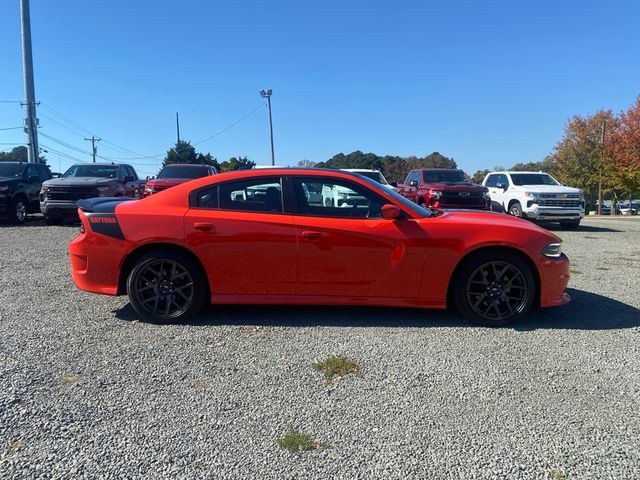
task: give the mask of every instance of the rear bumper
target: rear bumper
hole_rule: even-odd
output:
[[[560,258],[556,259],[546,258],[538,264],[541,282],[540,302],[540,306],[544,308],[558,306],[568,303],[570,298],[566,291],[570,277],[570,260],[563,254]]]
[[[119,279],[120,270],[126,254],[126,245],[123,241],[102,235],[81,233],[69,243],[69,252],[72,277],[78,289],[101,294],[118,295]]]
[[[529,219],[543,221],[580,221],[585,215],[584,209],[574,208],[552,207],[541,207],[534,204],[532,207],[523,211],[523,214]]]

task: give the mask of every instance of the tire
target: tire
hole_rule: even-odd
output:
[[[324,201],[324,206],[327,207],[333,207],[334,203],[332,198],[325,198]]]
[[[20,196],[16,196],[11,203],[11,207],[9,221],[13,224],[17,224],[19,225],[25,223],[28,213],[28,205],[24,197]]]
[[[510,204],[508,212],[511,215],[519,218],[523,218],[522,207],[520,203],[516,201],[511,204]]]
[[[506,251],[491,251],[473,256],[462,266],[455,279],[453,297],[457,309],[472,323],[487,327],[500,327],[508,325],[527,314],[534,304],[537,292],[537,285],[531,268],[528,263],[513,253]]]
[[[572,222],[562,222],[560,223],[560,227],[564,230],[575,230],[579,229],[580,221],[574,221]]]
[[[63,221],[61,218],[57,218],[45,217],[44,219],[46,224],[50,226],[56,226],[61,225]]]
[[[192,319],[200,310],[204,304],[207,292],[207,280],[202,268],[199,264],[187,255],[171,250],[159,249],[145,254],[137,259],[127,278],[126,287],[130,302],[135,311],[146,321],[160,324],[185,323]]]
[[[424,207],[425,203],[425,200],[423,198],[419,198],[417,204],[420,206]]]

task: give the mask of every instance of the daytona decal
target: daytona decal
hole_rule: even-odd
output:
[[[93,232],[119,239],[124,240],[124,236],[117,221],[115,214],[85,213],[86,216],[89,222],[90,227]]]

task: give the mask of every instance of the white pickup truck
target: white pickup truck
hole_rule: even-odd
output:
[[[487,174],[483,181],[482,185],[488,188],[493,205],[498,204],[508,213],[518,217],[541,221],[559,222],[563,229],[577,229],[585,213],[585,203],[582,191],[576,188],[568,187],[562,185],[550,175],[542,172],[497,171]]]

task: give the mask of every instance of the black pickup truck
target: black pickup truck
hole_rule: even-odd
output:
[[[61,177],[52,179],[43,183],[40,195],[40,208],[47,224],[52,225],[60,224],[65,219],[77,219],[77,200],[99,197],[122,197],[141,198],[144,189],[145,181],[139,179],[136,172],[130,165],[110,163],[92,163],[90,164],[76,164],[69,168]]]
[[[0,162],[0,217],[14,223],[22,223],[26,220],[28,213],[39,212],[39,194],[42,182],[52,178],[51,173],[46,165],[37,163],[13,162]]]

